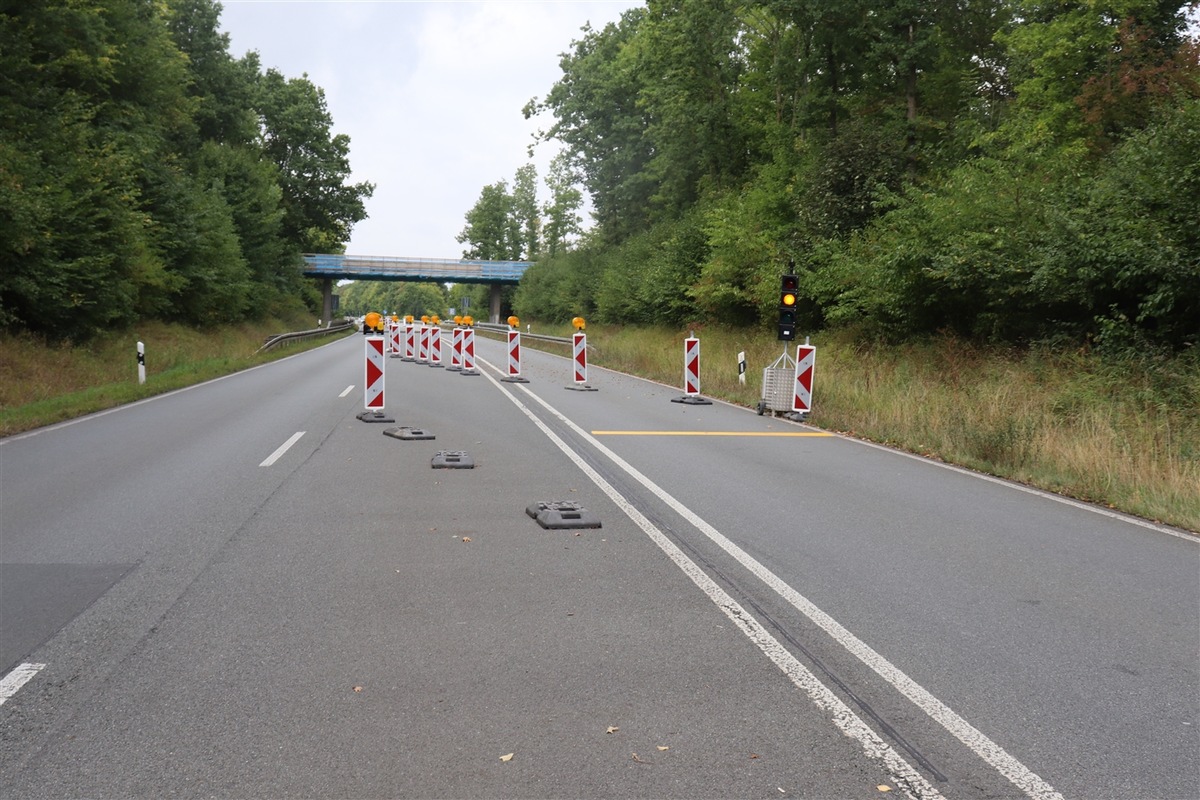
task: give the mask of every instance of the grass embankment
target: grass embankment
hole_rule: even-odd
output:
[[[6,436],[149,397],[248,368],[330,341],[329,337],[281,346],[255,354],[270,334],[314,328],[312,320],[308,317],[203,331],[161,323],[146,323],[130,331],[103,336],[82,346],[50,346],[29,336],[0,336],[0,436]],[[137,341],[144,342],[147,380],[143,386],[138,383]]]
[[[1173,357],[1106,356],[1033,347],[1024,350],[983,348],[952,339],[897,346],[867,345],[832,334],[818,336],[811,424],[838,431],[1200,532],[1200,354]],[[769,335],[704,326],[696,328],[702,350],[701,393],[753,408],[761,400],[763,370],[778,359],[784,347]],[[682,387],[683,330],[587,327],[590,363]],[[748,365],[744,387],[737,379],[737,352],[745,351]],[[537,332],[569,336],[570,328],[536,326]]]

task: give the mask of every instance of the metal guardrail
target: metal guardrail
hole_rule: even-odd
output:
[[[357,324],[349,321],[326,328],[322,328],[305,331],[278,334],[267,337],[266,342],[257,350],[255,354],[270,350],[279,345],[315,338],[336,333],[359,330]]]
[[[573,344],[573,339],[570,337],[562,337],[522,332],[523,338],[569,345]],[[509,326],[504,324],[482,323],[476,322],[473,327],[488,332],[501,333],[505,333],[509,330]]]

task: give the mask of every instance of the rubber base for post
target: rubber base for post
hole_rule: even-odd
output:
[[[383,430],[383,434],[390,437],[405,440],[433,440],[436,438],[433,433],[422,429],[409,426],[400,426]]]
[[[790,420],[790,421],[802,423],[807,421],[809,412],[802,412],[792,411],[783,415],[783,418]]]
[[[563,529],[589,529],[602,527],[601,521],[596,514],[585,509],[576,503],[565,501],[541,501],[527,507],[526,514],[537,521],[542,528],[554,530]]]
[[[395,423],[395,418],[381,411],[368,411],[361,412],[357,415],[357,419],[364,422],[371,423]]]
[[[587,384],[576,384],[564,387],[565,389],[574,391],[591,392],[597,391],[599,390]]]
[[[459,373],[459,375],[464,376],[479,376],[481,373],[477,370],[471,369],[473,370],[462,369]]]
[[[518,376],[508,376],[500,379],[502,382],[517,383],[529,383],[530,381],[524,377]]]
[[[475,465],[473,458],[466,451],[440,451],[431,459],[431,467],[434,469],[474,469]]]
[[[712,401],[697,395],[686,395],[678,398],[673,398],[670,402],[692,405],[712,405]]]

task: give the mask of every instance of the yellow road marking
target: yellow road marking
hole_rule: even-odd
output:
[[[602,431],[592,430],[591,434],[597,436],[605,435],[636,436],[731,436],[754,437],[831,437],[835,434],[824,432],[756,432],[734,431]]]

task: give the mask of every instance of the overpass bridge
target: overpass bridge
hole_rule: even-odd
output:
[[[435,259],[386,256],[365,256],[326,254],[305,254],[303,275],[323,279],[323,320],[332,319],[332,292],[335,282],[341,280],[360,280],[487,284],[491,287],[489,307],[490,321],[498,323],[500,312],[500,288],[506,284],[517,284],[531,262],[513,261]]]

